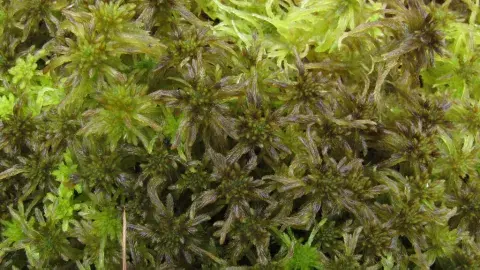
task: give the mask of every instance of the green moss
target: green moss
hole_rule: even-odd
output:
[[[293,249],[293,257],[289,261],[287,265],[287,269],[297,270],[318,269],[322,269],[320,262],[320,257],[316,248],[300,244],[296,244]]]
[[[476,269],[480,263],[480,192],[480,150],[479,9],[477,0],[430,1],[414,0],[273,0],[251,1],[225,0],[158,0],[84,1],[0,0],[0,202],[0,269],[120,269],[125,258],[128,269]],[[126,230],[126,255],[122,255],[123,226]]]

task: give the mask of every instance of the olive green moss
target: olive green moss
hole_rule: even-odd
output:
[[[339,269],[480,269],[480,143],[480,4],[478,0],[264,0],[250,1],[228,0],[0,0],[0,269],[121,269],[123,258],[130,269],[248,269],[280,270]],[[126,257],[122,258],[123,211],[126,215]]]

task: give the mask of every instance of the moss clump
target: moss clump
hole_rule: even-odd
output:
[[[214,0],[88,0],[84,1],[0,0],[0,247],[0,269],[119,269],[125,262],[130,269],[475,269],[480,267],[480,91],[480,37],[478,0],[431,1],[427,0],[280,0],[258,1]],[[123,224],[126,228],[126,255],[122,255]]]

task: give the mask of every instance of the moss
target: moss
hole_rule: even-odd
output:
[[[124,258],[131,269],[434,269],[478,268],[480,264],[479,228],[480,224],[479,101],[479,9],[477,0],[430,1],[416,0],[280,0],[258,1],[218,0],[88,0],[84,1],[0,0],[0,201],[0,268],[65,269],[120,269]],[[126,229],[126,255],[122,259],[123,224]]]

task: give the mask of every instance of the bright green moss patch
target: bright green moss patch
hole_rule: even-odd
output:
[[[121,269],[124,260],[128,269],[303,269],[480,269],[480,21],[478,0],[270,0],[250,1],[228,0],[90,0],[80,1],[0,0],[0,269]],[[126,237],[126,255],[122,255],[122,237]]]

